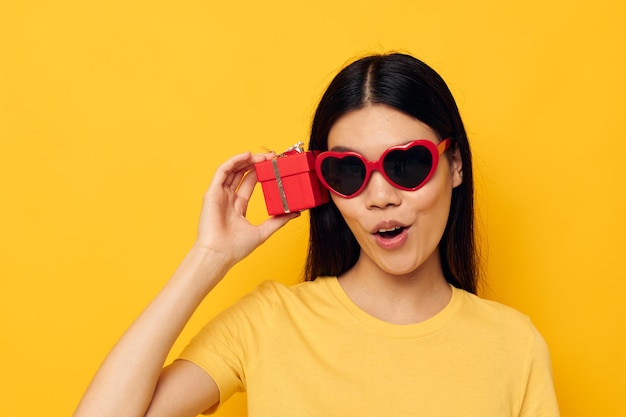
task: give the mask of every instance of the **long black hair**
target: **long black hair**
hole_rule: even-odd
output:
[[[451,138],[453,142],[450,152],[458,149],[462,160],[463,174],[463,183],[453,189],[449,217],[439,247],[444,276],[450,284],[476,294],[478,270],[478,257],[475,243],[472,162],[471,153],[465,129],[454,99],[444,80],[429,66],[410,55],[394,53],[368,56],[349,64],[337,74],[324,93],[317,108],[312,124],[309,149],[323,151],[328,150],[328,134],[335,122],[344,114],[371,104],[382,104],[392,107],[425,123],[442,138]],[[360,247],[336,206],[332,201],[310,210],[310,239],[305,271],[305,280],[311,281],[320,276],[338,276],[350,268],[357,262],[360,252]]]

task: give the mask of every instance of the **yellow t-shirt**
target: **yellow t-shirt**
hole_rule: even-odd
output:
[[[292,417],[313,416],[362,417],[401,416],[456,417],[559,416],[553,387],[549,354],[543,339],[527,317],[510,308],[454,288],[452,299],[442,311],[430,319],[414,325],[394,325],[374,318],[357,307],[344,292],[336,278],[326,277],[288,287],[275,282],[267,282],[210,322],[192,341],[179,357],[196,363],[212,376],[220,390],[220,403],[237,391],[247,391],[249,415],[255,417]]]

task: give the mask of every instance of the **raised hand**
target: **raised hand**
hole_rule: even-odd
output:
[[[272,153],[253,155],[248,152],[232,157],[219,167],[205,195],[196,242],[170,280],[120,339],[102,364],[76,410],[74,417],[110,417],[122,415],[132,417],[159,415],[196,415],[219,402],[219,391],[211,377],[195,365],[178,361],[162,372],[162,366],[174,342],[197,307],[208,293],[223,277],[231,266],[246,256],[298,213],[272,217],[258,225],[251,224],[245,217],[248,203],[257,179],[253,168],[254,164],[273,157]]]
[[[257,181],[254,164],[273,158],[274,153],[254,154],[247,152],[235,156],[226,161],[218,168],[208,189],[205,194],[199,225],[196,246],[206,249],[221,255],[228,264],[232,265],[244,258],[276,231],[290,220],[298,216],[298,213],[294,213],[271,217],[258,225],[251,224],[246,217],[248,203]]]

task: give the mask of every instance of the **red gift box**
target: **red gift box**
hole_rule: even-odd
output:
[[[320,183],[315,173],[315,159],[317,152],[294,152],[285,153],[270,160],[255,164],[258,181],[261,182],[267,209],[269,215],[274,215],[300,211],[314,207],[328,202],[329,196],[328,192]]]

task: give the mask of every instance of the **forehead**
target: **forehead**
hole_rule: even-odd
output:
[[[352,150],[360,153],[367,157],[375,157],[391,146],[403,144],[418,139],[425,139],[437,143],[439,139],[437,134],[429,126],[414,118],[394,108],[385,105],[375,104],[356,110],[350,111],[337,120],[330,130],[328,137],[328,150]]]

